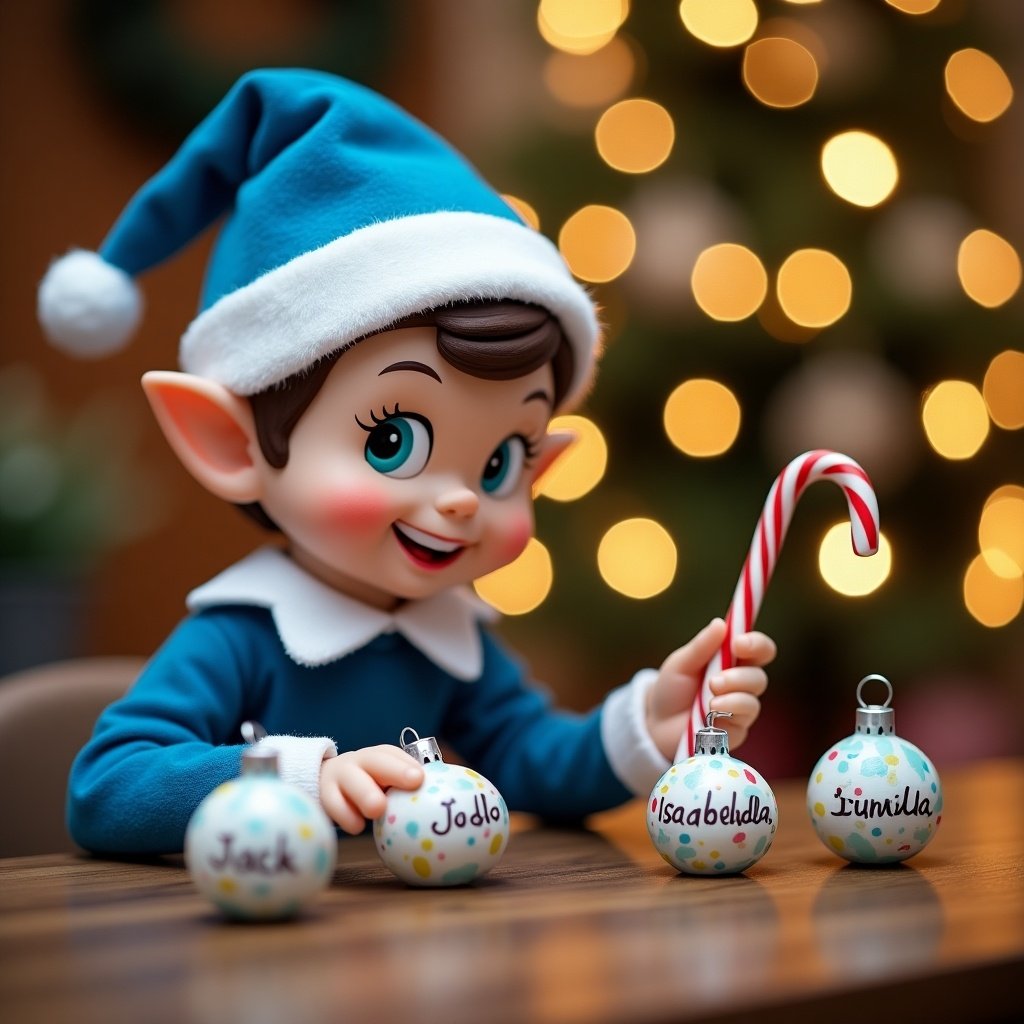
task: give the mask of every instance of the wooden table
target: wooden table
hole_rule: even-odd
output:
[[[286,924],[225,924],[196,894],[179,860],[129,864],[65,855],[0,860],[0,1021],[15,1023],[157,1021],[265,1024],[346,1021],[491,1024],[504,1022],[815,1021],[1020,1021],[1024,1013],[1024,763],[1003,761],[946,772],[946,811],[937,839],[908,865],[879,869],[848,867],[821,847],[804,815],[802,782],[779,783],[780,829],[772,850],[745,877],[704,879],[677,876],[653,853],[638,803],[595,819],[591,831],[552,830],[520,821],[503,863],[471,889],[408,890],[381,866],[367,837],[344,842],[333,886],[303,919]]]

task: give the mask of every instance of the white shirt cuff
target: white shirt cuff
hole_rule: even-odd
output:
[[[620,781],[636,795],[647,797],[658,780],[670,766],[670,762],[663,756],[647,730],[645,709],[647,691],[659,676],[656,669],[643,669],[637,673],[629,683],[612,691],[606,699],[602,713],[601,732],[603,745],[613,771]]]
[[[281,779],[303,790],[319,804],[319,788],[320,768],[324,758],[336,756],[338,752],[335,743],[328,737],[303,737],[283,735],[268,735],[255,744],[255,749],[262,751],[275,750],[278,756],[278,772]]]

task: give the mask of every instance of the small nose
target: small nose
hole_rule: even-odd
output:
[[[479,496],[471,489],[463,485],[449,488],[438,496],[434,505],[442,515],[454,518],[470,518],[476,513],[479,507]]]

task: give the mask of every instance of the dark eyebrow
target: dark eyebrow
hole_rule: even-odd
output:
[[[553,406],[553,400],[547,391],[543,389],[538,389],[527,395],[524,399],[524,404],[533,400],[541,400],[545,402],[550,406]]]
[[[422,373],[434,379],[439,383],[443,383],[439,375],[432,367],[417,361],[407,360],[394,363],[381,370],[378,376],[381,376],[387,373],[397,371],[413,371]]]

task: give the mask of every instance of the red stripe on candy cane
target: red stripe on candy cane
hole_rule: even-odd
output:
[[[676,761],[689,757],[694,750],[696,730],[704,725],[711,696],[709,679],[735,663],[732,648],[733,638],[752,629],[777,560],[796,505],[806,488],[820,479],[828,479],[842,489],[847,500],[854,551],[861,556],[869,556],[877,552],[879,541],[879,520],[877,498],[867,475],[860,465],[847,456],[827,450],[813,450],[793,459],[777,477],[770,490],[760,517],[725,620],[726,632],[722,646],[706,667],[702,683],[692,707],[687,729],[677,751]]]

